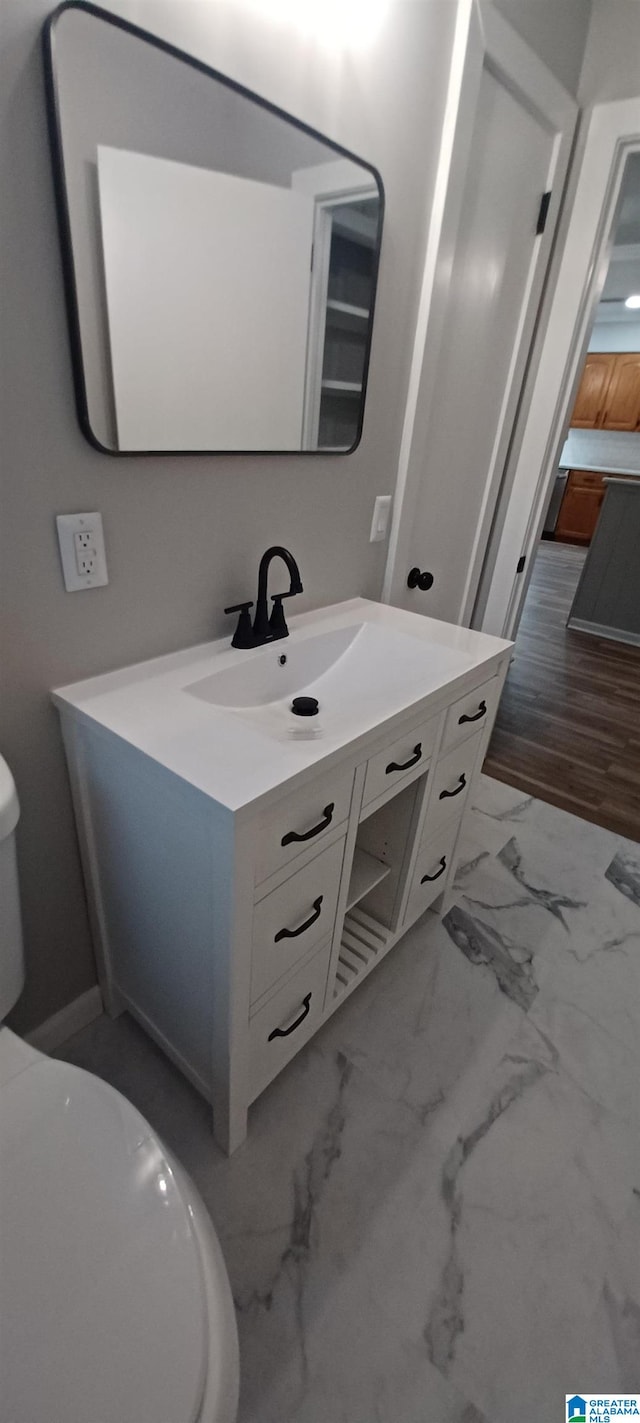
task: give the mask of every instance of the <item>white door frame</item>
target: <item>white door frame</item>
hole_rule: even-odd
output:
[[[578,114],[577,104],[551,72],[487,0],[459,0],[440,150],[427,242],[400,451],[394,507],[382,596],[384,602],[400,601],[405,584],[412,528],[419,495],[440,344],[444,327],[453,260],[481,88],[482,73],[485,66],[540,115],[556,135],[547,186],[552,192],[546,228],[533,257],[522,314],[486,481],[470,564],[456,619],[464,623],[470,617],[480,579],[540,297],[560,207]]]
[[[640,94],[637,98],[597,105],[584,119],[580,143],[581,162],[577,163],[572,185],[574,192],[564,220],[566,236],[559,256],[548,317],[517,444],[515,473],[481,627],[511,638],[517,628],[580,377],[595,311],[606,277],[612,243],[612,226],[627,155],[640,147]],[[519,554],[526,556],[525,575],[513,578]]]

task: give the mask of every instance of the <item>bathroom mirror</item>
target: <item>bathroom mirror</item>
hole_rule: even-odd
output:
[[[241,86],[141,29],[83,0],[68,0],[47,20],[44,33],[46,84],[78,411],[82,429],[93,445],[110,454],[190,452],[349,452],[357,446],[362,429],[383,212],[383,186],[374,168]]]

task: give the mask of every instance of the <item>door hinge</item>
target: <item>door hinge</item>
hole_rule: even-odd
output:
[[[546,224],[548,212],[552,194],[551,191],[547,191],[542,196],[538,216],[536,230],[536,235],[540,235],[544,232]]]
[[[518,575],[523,572],[525,568],[526,562],[526,555],[521,555],[518,561],[516,571]]]

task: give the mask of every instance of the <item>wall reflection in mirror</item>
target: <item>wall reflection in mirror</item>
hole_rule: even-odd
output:
[[[357,445],[362,426],[382,220],[382,187],[375,169],[210,70],[90,4],[63,4],[45,27],[45,59],[79,415],[87,437],[109,452],[349,451]]]

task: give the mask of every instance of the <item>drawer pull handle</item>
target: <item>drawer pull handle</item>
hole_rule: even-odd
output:
[[[387,765],[385,774],[406,770],[415,764],[421,759],[422,753],[422,743],[420,742],[415,745],[413,756],[405,763],[400,763],[392,762]]]
[[[485,700],[483,699],[479,705],[478,711],[473,715],[464,714],[459,717],[458,722],[459,726],[466,723],[471,723],[479,720],[486,715],[487,709]]]
[[[446,856],[442,855],[440,862],[440,865],[437,871],[433,874],[425,874],[421,879],[420,883],[423,884],[428,882],[432,882],[440,878],[446,869]]]
[[[300,1026],[307,1016],[310,1010],[310,1005],[312,994],[310,991],[303,1000],[303,1009],[299,1016],[286,1028],[276,1028],[269,1034],[268,1039],[269,1042],[276,1038],[288,1036]]]
[[[459,778],[459,783],[455,789],[451,791],[447,790],[444,790],[440,793],[439,798],[441,800],[454,797],[461,793],[465,788],[467,783],[465,773],[462,773]]]
[[[283,939],[294,938],[302,934],[314,924],[320,916],[321,912],[321,908],[324,895],[319,895],[313,904],[313,913],[304,923],[294,930],[284,928],[277,932],[274,939],[276,943]]]
[[[300,833],[293,831],[286,833],[281,840],[281,846],[285,847],[291,843],[298,842],[303,842],[312,838],[330,825],[332,820],[335,807],[335,803],[332,802],[327,805],[322,812],[323,818],[320,822],[305,833]]]

